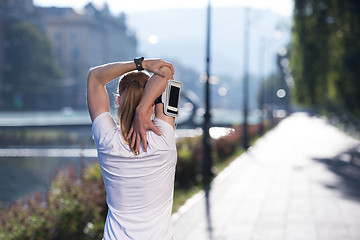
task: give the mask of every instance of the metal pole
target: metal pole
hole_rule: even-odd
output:
[[[8,2],[7,0],[0,3],[0,53],[0,108],[2,108],[4,104],[4,92],[5,94],[4,87],[4,78],[3,73],[4,75],[5,55],[5,48],[6,34],[6,30],[8,7]]]
[[[244,27],[244,69],[243,90],[243,147],[246,151],[247,150],[249,146],[248,133],[248,107],[249,79],[248,72],[249,50],[249,19],[249,8],[245,8],[244,18],[245,16]]]
[[[265,67],[265,61],[266,43],[264,38],[262,38],[260,44],[261,44],[260,59],[259,58],[260,65],[259,63],[260,67],[259,73],[260,71],[261,87],[261,97],[259,100],[260,104],[259,105],[260,115],[261,113],[260,119],[261,119],[260,123],[260,127],[259,131],[261,135],[263,134],[265,130],[265,125],[264,127],[265,121],[265,78],[266,74]]]
[[[205,109],[203,129],[203,150],[204,148],[203,157],[202,168],[203,182],[205,186],[209,184],[212,176],[212,172],[211,170],[212,166],[211,149],[211,144],[209,132],[211,115],[210,114],[210,85],[209,81],[210,75],[210,41],[211,19],[211,0],[209,0],[208,4],[207,13],[207,29],[206,52],[206,74],[205,97]]]

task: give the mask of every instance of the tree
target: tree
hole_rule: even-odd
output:
[[[4,93],[7,110],[17,109],[18,110],[28,110],[49,109],[53,108],[57,94],[54,88],[55,81],[60,77],[60,72],[55,63],[55,59],[53,55],[51,45],[46,35],[31,23],[24,21],[19,21],[9,27],[6,36],[6,66],[4,70],[5,94]]]
[[[297,102],[310,107],[330,105],[347,110],[360,116],[360,83],[358,79],[360,72],[360,3],[356,0],[295,0],[294,19],[291,64],[295,81],[294,95]]]

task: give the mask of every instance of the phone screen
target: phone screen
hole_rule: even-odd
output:
[[[179,96],[180,88],[175,86],[171,86],[170,90],[169,105],[170,106],[176,108],[178,107]]]

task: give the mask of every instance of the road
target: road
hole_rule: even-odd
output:
[[[327,123],[326,119],[310,116],[304,113],[296,113],[285,119],[261,138],[245,153],[240,156],[228,167],[216,177],[209,191],[203,191],[197,194],[191,199],[173,215],[173,224],[177,240],[306,240],[360,240],[360,142]]]

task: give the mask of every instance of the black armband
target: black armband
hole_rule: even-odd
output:
[[[162,93],[155,101],[154,103],[155,105],[160,103],[164,103],[162,101]]]

